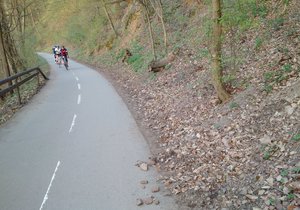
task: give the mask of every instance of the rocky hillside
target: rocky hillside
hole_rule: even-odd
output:
[[[132,71],[132,65],[126,66],[121,62],[110,69],[107,73],[131,108],[142,128],[151,130],[155,137],[155,142],[148,142],[153,146],[155,166],[163,174],[161,179],[164,184],[173,194],[177,195],[183,209],[294,209],[300,205],[300,123],[300,50],[299,1],[291,1],[288,7],[284,9],[284,14],[277,17],[272,12],[268,13],[264,22],[252,29],[248,29],[239,36],[232,38],[233,31],[227,31],[223,49],[224,58],[232,56],[236,53],[235,69],[231,59],[223,64],[227,74],[227,88],[232,94],[231,100],[224,104],[219,104],[210,80],[209,57],[204,55],[208,50],[206,41],[195,47],[193,37],[180,45],[176,52],[176,58],[168,68],[158,73],[149,73],[137,74]],[[203,19],[191,18],[192,23],[182,26],[181,31],[192,31]],[[277,6],[273,5],[268,9],[270,11]]]

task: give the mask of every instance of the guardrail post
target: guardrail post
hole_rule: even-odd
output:
[[[19,105],[21,105],[22,102],[21,99],[20,89],[18,85],[17,87],[17,92]],[[16,79],[16,83],[18,83],[19,77]]]
[[[38,74],[37,76],[37,84],[39,87],[40,83],[40,78]],[[38,70],[38,72],[39,72],[39,71]]]

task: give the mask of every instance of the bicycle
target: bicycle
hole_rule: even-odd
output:
[[[67,71],[69,67],[68,65],[68,61],[66,56],[61,56],[62,58],[63,63],[66,69]]]

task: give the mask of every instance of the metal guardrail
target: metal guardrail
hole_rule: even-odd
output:
[[[40,73],[45,80],[49,80],[45,74],[43,73],[39,67],[35,67],[22,72],[16,74],[0,81],[0,87],[5,84],[10,83],[11,83],[15,80],[14,84],[11,85],[4,89],[0,89],[0,98],[4,98],[8,92],[12,92],[13,90],[17,88],[18,94],[19,103],[21,104],[21,98],[19,88],[21,85],[27,82],[32,79],[32,78],[37,77],[39,84],[39,75]],[[20,78],[26,75],[28,77],[24,78],[23,77],[20,81],[19,78]]]

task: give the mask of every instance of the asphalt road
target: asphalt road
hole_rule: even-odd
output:
[[[23,108],[8,122],[0,127],[0,210],[28,210],[43,209],[48,210],[53,209],[64,210],[73,209],[92,210],[97,209],[104,210],[165,209],[177,209],[173,199],[165,194],[163,190],[158,193],[152,193],[150,188],[157,184],[156,179],[159,175],[152,169],[146,172],[134,165],[139,161],[146,161],[150,155],[145,139],[139,131],[135,122],[127,108],[112,86],[97,72],[85,66],[70,60],[70,71],[68,71],[55,65],[51,54],[41,54],[50,64],[52,68],[50,78],[46,85],[32,101]],[[160,201],[160,205],[136,206],[136,199],[149,197],[152,195]],[[140,180],[149,180],[146,189],[141,189]]]

